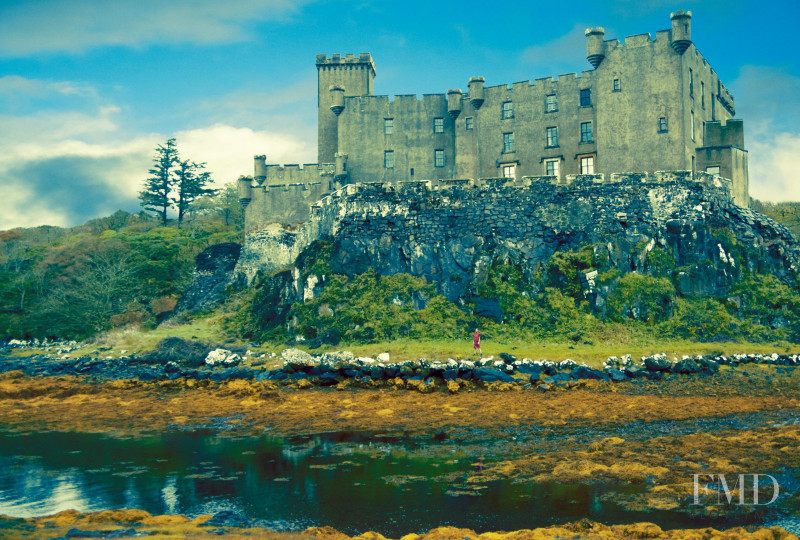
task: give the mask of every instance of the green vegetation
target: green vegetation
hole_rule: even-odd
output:
[[[0,232],[0,337],[38,337],[83,338],[114,328],[134,325],[149,329],[174,307],[179,296],[189,281],[197,253],[213,244],[240,239],[242,225],[240,205],[233,197],[235,187],[230,185],[215,196],[201,198],[188,208],[184,228],[158,226],[161,222],[144,214],[134,215],[121,211],[70,229],[43,227],[32,229],[16,229]]]
[[[700,278],[712,261],[677,268],[670,251],[658,247],[641,254],[645,271],[621,274],[591,245],[574,252],[557,253],[534,274],[525,273],[519,265],[496,258],[482,283],[472,284],[471,300],[460,307],[437,295],[434,285],[408,275],[380,276],[371,271],[357,276],[333,275],[327,263],[333,246],[320,242],[307,250],[297,262],[301,272],[299,283],[307,284],[310,277],[318,279],[312,299],[305,301],[287,294],[296,282],[289,271],[261,277],[253,293],[229,324],[230,331],[250,340],[272,342],[307,340],[313,348],[346,341],[349,345],[398,342],[408,349],[415,340],[434,341],[462,340],[477,325],[489,342],[509,343],[524,349],[524,343],[566,343],[575,346],[606,344],[660,342],[666,339],[714,344],[724,342],[797,342],[800,337],[800,293],[769,275],[747,274],[723,297],[679,295],[676,285],[681,273]],[[732,237],[719,233],[720,242],[739,263],[747,255]],[[583,276],[597,269],[595,288],[603,294],[594,298],[584,294]],[[476,315],[487,304],[497,306],[491,316]],[[636,254],[645,251],[645,245],[635,247]]]
[[[465,345],[472,328],[479,327],[488,345],[531,357],[591,358],[624,352],[668,350],[708,352],[707,348],[736,352],[735,342],[783,344],[800,342],[800,287],[783,283],[770,275],[746,272],[748,252],[727,230],[712,231],[727,254],[735,259],[739,279],[724,296],[686,296],[678,286],[688,277],[700,281],[716,269],[712,261],[678,267],[669,247],[649,247],[643,241],[630,248],[640,271],[623,273],[604,256],[605,250],[589,245],[575,251],[556,253],[544,264],[529,272],[511,260],[495,259],[486,273],[470,283],[465,302],[451,303],[437,293],[436,285],[409,275],[382,276],[373,271],[351,276],[333,273],[330,263],[334,247],[330,242],[318,242],[302,253],[296,264],[302,275],[297,280],[290,269],[257,278],[255,286],[233,292],[224,304],[211,312],[156,328],[173,307],[190,278],[196,254],[212,244],[241,239],[242,213],[235,186],[229,185],[212,197],[200,197],[187,207],[183,228],[161,226],[158,218],[121,212],[69,229],[45,227],[0,232],[0,337],[39,337],[84,338],[94,336],[99,342],[121,340],[128,350],[141,350],[169,335],[217,342],[244,340],[261,343],[268,350],[279,350],[288,342],[299,342],[318,349],[346,346],[367,355],[374,348],[402,353],[403,357],[470,354]],[[594,279],[594,293],[585,295],[588,279]]]
[[[177,210],[177,223],[180,228],[192,202],[201,197],[212,195],[217,191],[205,187],[211,182],[210,173],[204,170],[205,164],[181,159],[177,149],[177,144],[175,138],[170,138],[162,145],[157,145],[153,168],[149,170],[150,177],[145,180],[143,188],[139,195],[141,205],[145,210],[150,211],[157,215],[161,221],[162,226],[166,226],[168,221],[168,210],[174,206]]]

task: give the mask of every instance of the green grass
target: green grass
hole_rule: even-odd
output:
[[[701,354],[768,353],[800,353],[800,345],[783,342],[754,343],[744,342],[721,342],[705,343],[674,339],[655,339],[643,331],[635,331],[620,325],[608,327],[606,334],[586,336],[583,342],[544,340],[483,336],[482,350],[485,357],[493,356],[497,358],[500,352],[507,352],[519,358],[559,361],[569,358],[598,368],[608,357],[630,354],[637,360],[642,356],[665,352],[668,357]],[[128,328],[109,331],[80,344],[80,348],[70,354],[74,356],[92,353],[96,349],[107,348],[99,355],[115,357],[152,350],[160,340],[169,337],[197,340],[222,347],[234,345],[245,346],[255,353],[278,353],[289,347],[281,342],[263,343],[256,347],[245,341],[234,340],[225,327],[230,315],[220,310],[181,323],[167,322],[155,329]],[[357,343],[341,343],[336,346],[326,346],[311,350],[301,344],[297,348],[316,354],[332,351],[349,350],[357,356],[376,357],[379,353],[389,352],[392,363],[423,358],[430,360],[474,359],[471,334],[466,333],[461,340],[438,339],[424,340],[403,339],[369,344]],[[266,367],[279,367],[280,361],[266,359]],[[23,355],[34,354],[38,351],[24,350],[17,353]]]
[[[642,356],[665,352],[668,357],[701,354],[770,353],[800,353],[800,346],[784,342],[774,343],[701,343],[677,340],[660,340],[647,342],[626,343],[578,344],[551,342],[534,342],[512,341],[499,342],[485,341],[481,344],[484,357],[497,356],[502,352],[507,352],[519,358],[559,361],[569,358],[599,368],[609,356],[620,356],[630,353],[636,361]],[[474,359],[471,336],[467,336],[460,342],[445,340],[417,341],[403,340],[372,344],[342,344],[310,350],[300,344],[299,348],[315,354],[328,351],[349,350],[357,356],[376,357],[379,353],[388,352],[393,362],[423,358],[430,360],[465,359]],[[266,350],[279,352],[287,346],[280,344],[264,344]]]

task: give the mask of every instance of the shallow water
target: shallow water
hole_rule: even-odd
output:
[[[524,529],[587,518],[606,523],[653,521],[665,528],[702,526],[707,524],[673,512],[626,512],[602,496],[610,492],[635,492],[644,488],[635,486],[488,483],[477,490],[463,483],[464,473],[474,470],[476,454],[468,454],[455,442],[416,443],[343,434],[311,437],[289,441],[270,437],[237,439],[201,432],[178,432],[128,439],[81,433],[0,434],[0,514],[18,517],[44,516],[69,508],[84,512],[120,508],[139,508],[154,514],[184,514],[192,517],[231,509],[274,528],[295,530],[317,525],[329,525],[350,535],[370,530],[396,537],[445,525],[470,528],[479,531]]]

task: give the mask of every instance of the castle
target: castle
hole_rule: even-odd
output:
[[[625,41],[605,40],[602,27],[586,30],[587,59],[594,69],[574,74],[486,87],[484,77],[471,77],[466,92],[456,89],[443,94],[386,96],[373,95],[375,64],[370,54],[317,56],[318,84],[318,164],[294,165],[267,164],[265,155],[255,156],[254,179],[242,177],[238,183],[248,233],[272,223],[295,224],[309,220],[310,206],[346,184],[373,182],[396,186],[402,182],[426,180],[432,185],[481,184],[487,179],[503,179],[511,185],[528,185],[535,179],[562,185],[586,178],[596,182],[612,181],[612,174],[629,172],[690,171],[689,177],[712,175],[730,180],[732,201],[745,208],[749,202],[747,152],[744,146],[743,121],[734,118],[734,99],[691,41],[691,11],[678,11],[671,14],[671,29],[626,37]]]

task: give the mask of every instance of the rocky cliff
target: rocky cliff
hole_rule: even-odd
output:
[[[531,273],[554,254],[592,245],[596,256],[607,258],[608,266],[623,272],[646,272],[649,253],[658,247],[674,261],[676,287],[681,294],[722,294],[746,271],[774,274],[784,282],[793,284],[800,260],[800,247],[786,228],[764,216],[733,204],[727,181],[705,175],[691,178],[687,172],[671,173],[614,175],[611,182],[594,176],[580,177],[565,186],[542,179],[527,179],[521,186],[499,179],[476,186],[464,181],[434,188],[427,182],[406,182],[397,187],[380,184],[349,185],[312,206],[312,219],[294,232],[276,227],[248,233],[235,273],[251,281],[258,271],[270,272],[291,266],[302,250],[317,239],[333,239],[334,249],[330,264],[333,273],[358,274],[372,268],[383,275],[406,273],[427,278],[451,301],[464,296],[471,284],[481,283],[495,257],[509,260]],[[590,294],[594,285],[592,272],[584,276],[584,287]]]

